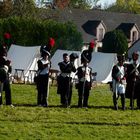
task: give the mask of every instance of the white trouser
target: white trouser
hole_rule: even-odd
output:
[[[117,94],[125,94],[125,85],[121,83],[117,82],[115,82],[117,81],[113,79],[113,92]]]

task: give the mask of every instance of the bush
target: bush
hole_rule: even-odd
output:
[[[103,44],[102,51],[108,53],[113,53],[122,54],[126,52],[128,48],[127,38],[126,37],[124,33],[120,30],[115,30],[113,31],[107,32],[105,35],[103,40]]]
[[[38,20],[31,18],[11,17],[13,18],[1,19],[0,22],[0,40],[3,41],[3,35],[5,32],[9,32],[12,36],[13,43],[19,45],[27,46],[46,45],[49,37],[53,37],[54,38],[56,42],[56,46],[53,51],[58,48],[61,49],[76,50],[80,50],[83,42],[81,34],[78,32],[76,26],[71,22],[63,23],[57,22],[53,20]]]

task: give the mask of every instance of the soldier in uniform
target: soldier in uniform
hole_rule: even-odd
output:
[[[126,70],[123,64],[124,62],[124,56],[120,55],[118,55],[117,58],[118,59],[118,63],[117,64],[113,66],[112,72],[113,86],[113,101],[114,107],[117,111],[118,109],[118,99],[120,95],[121,97],[121,99],[122,109],[125,110],[125,86],[126,82],[124,81],[126,81],[125,74]]]
[[[92,54],[94,46],[94,42],[90,42],[89,47],[88,49],[83,51],[81,55],[81,62],[82,66],[78,67],[77,71],[78,81],[77,87],[78,91],[78,107],[88,107],[88,103],[89,93],[91,89],[92,83],[92,70],[88,65],[92,58]]]
[[[88,65],[89,62],[86,60],[84,61],[83,62],[83,66],[78,67],[77,71],[78,79],[78,87],[77,85],[79,99],[78,100],[78,107],[88,107],[88,102],[89,92],[91,88],[92,84],[92,70]]]
[[[37,80],[36,82],[38,94],[37,98],[37,102],[38,106],[40,106],[47,107],[48,105],[47,99],[48,95],[48,85],[49,75],[50,63],[49,59],[50,53],[44,49],[43,51],[42,49],[42,57],[41,57],[39,61],[38,59],[37,65],[38,63]]]
[[[129,98],[130,100],[130,108],[133,109],[134,107],[134,100],[137,99],[137,106],[140,110],[140,65],[138,61],[139,54],[137,53],[139,52],[133,52],[132,57],[132,63],[128,64],[127,67],[127,75],[126,79],[127,83],[126,90],[126,98]]]
[[[6,91],[5,92],[6,105],[11,105],[9,106],[14,107],[12,104],[11,95],[11,90],[9,78],[9,74],[11,73],[12,69],[11,65],[11,61],[7,59],[7,50],[3,45],[0,50],[0,106],[2,103],[2,91]]]
[[[66,107],[69,107],[71,103],[72,91],[72,79],[71,74],[72,72],[76,72],[76,68],[75,67],[74,62],[77,57],[78,56],[70,55],[70,56],[66,53],[64,53],[63,56],[63,61],[58,63],[58,65],[60,69],[60,75],[57,77],[59,77],[58,84],[58,89],[57,91],[59,92],[61,100],[61,104]]]
[[[51,54],[50,52],[52,48],[55,44],[55,40],[53,38],[49,38],[48,44],[45,46],[41,46],[40,50],[41,56],[40,60],[38,60],[37,65],[38,63],[38,68],[36,82],[35,80],[37,87],[38,94],[37,97],[37,102],[38,106],[40,106],[47,107],[48,105],[48,96],[49,92],[48,94],[49,82],[49,72],[51,65],[50,58]]]

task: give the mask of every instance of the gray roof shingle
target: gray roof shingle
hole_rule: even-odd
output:
[[[102,21],[96,20],[89,20],[82,25],[82,29],[87,33],[91,35],[96,36],[96,29],[99,25],[101,22]]]
[[[92,39],[96,37],[94,35],[90,35],[85,32],[82,27],[83,24],[89,20],[92,20],[103,21],[106,26],[106,31],[110,31],[115,29],[122,23],[135,23],[140,29],[140,15],[138,14],[120,13],[110,12],[99,10],[91,10],[73,9],[66,9],[61,12],[60,11],[60,15],[59,20],[62,21],[72,21],[77,25],[78,29],[82,34],[85,43],[86,42],[90,42],[91,38]]]
[[[128,39],[130,37],[130,33],[131,29],[135,26],[135,23],[122,23],[115,29],[122,30],[127,37]]]

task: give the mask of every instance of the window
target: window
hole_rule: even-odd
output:
[[[101,41],[103,39],[104,35],[103,28],[99,28],[99,33],[98,40]]]
[[[135,42],[138,38],[137,31],[133,31],[132,34],[132,42]]]

